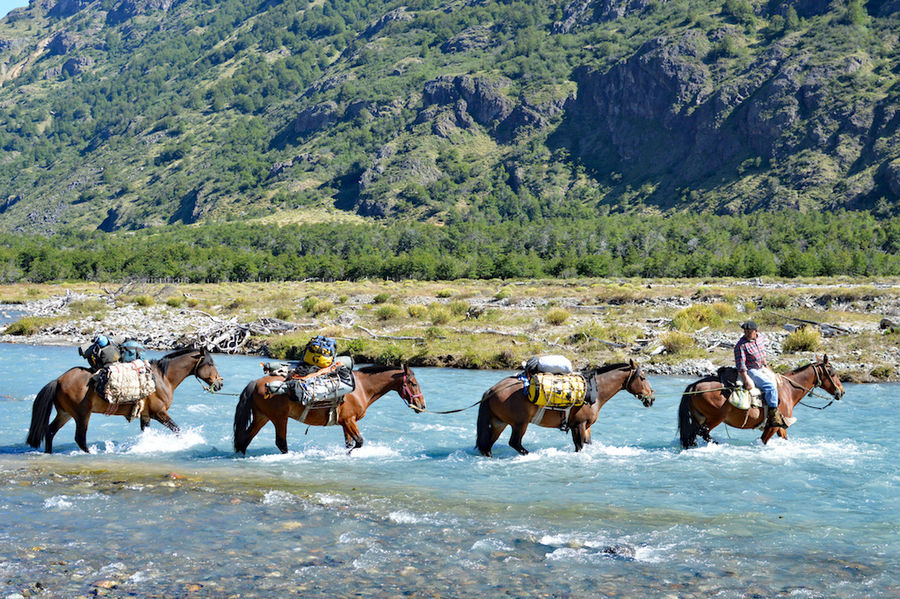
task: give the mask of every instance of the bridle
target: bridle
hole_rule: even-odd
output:
[[[823,409],[831,405],[834,400],[838,400],[842,395],[839,390],[840,389],[832,374],[828,369],[826,364],[821,362],[810,364],[816,377],[816,382],[808,389],[796,383],[791,379],[785,376],[782,377],[792,386],[804,392],[804,394],[831,400],[828,404],[823,407],[810,406],[803,404],[801,399],[798,404],[819,409]],[[835,393],[831,394],[831,398],[813,393],[813,389],[817,388],[822,388],[823,378],[819,371],[820,366],[834,389]]]
[[[823,388],[822,384],[823,380],[819,372],[819,367],[821,367],[832,387],[836,391],[832,396],[836,399],[840,399],[841,395],[839,389],[840,389],[839,385],[835,380],[831,372],[825,363],[815,363],[813,366],[814,373],[816,374],[816,387]]]
[[[189,375],[193,375],[197,379],[201,386],[204,390],[210,393],[215,393],[216,391],[212,388],[212,384],[205,383],[198,373],[199,366],[204,363],[208,355],[201,351],[200,355],[192,369],[189,373]]]
[[[629,375],[624,382],[621,388],[623,390],[628,391],[628,388],[632,382],[640,373],[640,367],[638,364],[634,369],[630,371]],[[635,396],[643,402],[649,399],[652,395],[635,394]]]
[[[416,399],[424,397],[422,392],[414,393],[413,392],[409,382],[409,378],[406,370],[404,370],[402,375],[400,391],[398,393],[401,397],[406,402],[407,406],[413,409],[419,409],[413,407],[412,402]]]

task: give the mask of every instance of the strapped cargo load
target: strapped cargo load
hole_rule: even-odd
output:
[[[563,410],[575,407],[579,407],[584,404],[586,393],[586,382],[583,376],[579,374],[556,374],[539,372],[528,377],[527,392],[528,401],[540,407],[550,409]]]

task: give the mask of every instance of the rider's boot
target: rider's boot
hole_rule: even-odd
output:
[[[767,411],[767,419],[766,428],[786,428],[786,425],[782,416],[779,410],[775,407],[769,407]]]

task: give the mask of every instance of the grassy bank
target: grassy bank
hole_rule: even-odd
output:
[[[313,333],[337,337],[340,352],[352,354],[358,362],[397,363],[475,368],[513,368],[535,353],[564,353],[578,366],[635,359],[659,372],[674,372],[673,367],[707,359],[717,366],[732,363],[731,347],[740,334],[739,322],[754,318],[771,341],[771,362],[785,371],[826,352],[838,365],[845,381],[900,380],[900,330],[881,327],[883,319],[900,322],[900,282],[893,280],[833,279],[781,280],[711,280],[577,279],[566,280],[418,282],[414,281],[302,282],[206,284],[159,284],[103,285],[80,283],[52,285],[10,285],[0,287],[0,301],[18,303],[63,295],[68,290],[93,296],[72,304],[68,314],[29,319],[27,327],[18,326],[20,336],[33,335],[45,320],[78,319],[88,333],[125,305],[147,311],[148,316],[180,311],[190,320],[214,318],[248,323],[264,316],[295,323],[295,330],[284,334],[253,337],[247,349],[280,358],[294,358]]]

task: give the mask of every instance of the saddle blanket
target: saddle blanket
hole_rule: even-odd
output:
[[[139,402],[155,392],[156,388],[155,382],[149,362],[139,359],[128,363],[115,363],[107,366],[96,374],[98,392],[105,400],[111,404],[132,403]]]
[[[579,374],[567,374],[537,373],[528,378],[527,395],[528,401],[539,407],[544,407],[548,409],[563,410],[573,407],[578,407],[584,404],[586,392],[586,380]]]

